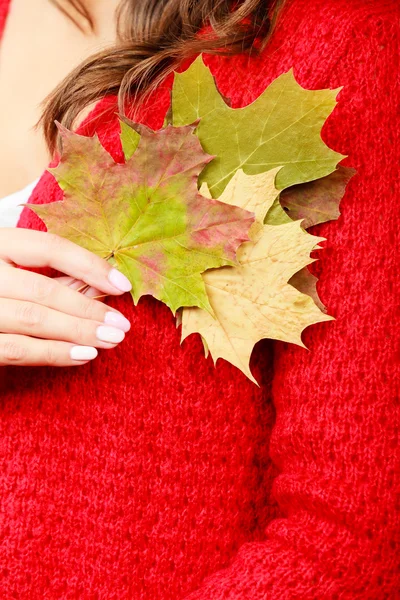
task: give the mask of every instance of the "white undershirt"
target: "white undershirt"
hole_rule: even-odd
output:
[[[23,207],[19,205],[27,203],[33,190],[38,182],[38,179],[25,188],[6,197],[0,200],[0,227],[15,227],[17,224],[23,208]]]

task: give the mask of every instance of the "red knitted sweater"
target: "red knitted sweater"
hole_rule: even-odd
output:
[[[252,102],[276,76],[293,66],[296,79],[306,88],[342,87],[338,105],[322,133],[329,146],[348,156],[344,163],[358,169],[343,199],[341,219],[314,229],[328,239],[316,268],[320,276],[320,296],[337,321],[311,327],[304,336],[310,351],[280,343],[259,343],[254,356],[253,371],[262,384],[259,389],[234,368],[220,360],[217,369],[203,356],[201,341],[194,335],[181,346],[171,313],[162,304],[145,297],[135,309],[128,294],[111,302],[132,320],[133,329],[119,349],[102,353],[92,364],[71,369],[9,368],[0,370],[0,597],[5,599],[192,600],[379,600],[400,598],[399,566],[400,527],[396,495],[399,491],[398,448],[399,400],[399,281],[398,274],[400,165],[399,104],[400,9],[397,0],[292,0],[262,59],[242,57],[207,59],[222,92],[237,106]],[[95,126],[111,154],[120,155],[115,119],[102,117],[84,131],[92,134]],[[160,127],[167,106],[168,89],[160,89],[141,118],[152,127]],[[32,202],[48,202],[61,197],[52,177],[45,173],[33,195]],[[19,226],[39,228],[43,226],[30,211],[24,210]],[[8,0],[0,0],[0,30],[6,16]]]

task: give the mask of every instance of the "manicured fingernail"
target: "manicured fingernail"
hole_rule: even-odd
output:
[[[98,355],[97,349],[93,347],[79,346],[73,346],[70,351],[70,359],[78,361],[87,361],[95,359]]]
[[[124,332],[119,329],[112,327],[102,325],[97,328],[96,333],[97,338],[102,341],[115,344],[119,343],[123,340],[125,336]]]
[[[121,272],[114,268],[109,272],[108,277],[110,283],[120,291],[127,292],[131,290],[132,286],[128,279]]]
[[[129,331],[131,326],[130,322],[122,314],[115,312],[110,312],[112,311],[106,313],[104,321],[105,324],[112,326],[125,332]]]

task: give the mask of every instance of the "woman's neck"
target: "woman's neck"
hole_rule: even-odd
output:
[[[115,29],[114,16],[117,5],[117,0],[96,0],[97,9],[92,14],[94,26],[92,31],[89,23],[81,22],[82,27],[78,27],[74,20],[78,15],[66,16],[65,12],[48,0],[12,0],[11,7],[0,49],[0,198],[22,188],[38,177],[48,164],[50,158],[41,131],[34,128],[41,115],[41,105],[45,98],[68,73],[85,58],[99,49],[111,44],[115,41]],[[66,10],[70,10],[66,0],[59,0],[59,4]]]

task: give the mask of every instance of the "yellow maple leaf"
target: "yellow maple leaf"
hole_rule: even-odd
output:
[[[182,313],[182,341],[192,333],[199,333],[203,339],[206,352],[208,347],[215,364],[219,357],[227,360],[238,368],[256,384],[249,366],[251,354],[255,345],[259,340],[267,338],[291,342],[304,347],[301,337],[302,331],[310,325],[334,319],[321,311],[311,297],[300,292],[288,283],[293,275],[316,259],[310,258],[310,251],[319,248],[318,243],[325,239],[310,235],[301,226],[301,220],[279,225],[263,225],[264,218],[279,193],[274,184],[278,168],[262,174],[249,176],[239,169],[218,200],[256,213],[256,221],[250,232],[251,241],[243,244],[238,251],[239,266],[210,270],[202,274],[209,300],[214,312],[215,318],[200,308],[185,308]],[[207,185],[203,185],[201,191],[203,195],[210,197]]]

